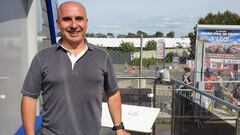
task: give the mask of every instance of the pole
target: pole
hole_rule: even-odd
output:
[[[164,47],[163,52],[164,50],[163,59],[163,69],[165,69],[165,42],[163,42],[163,47],[164,45],[163,49]]]
[[[171,135],[174,135],[175,133],[175,114],[176,100],[176,84],[175,83],[177,82],[172,81],[172,110],[171,125]]]
[[[143,73],[142,68],[142,59],[143,45],[143,34],[141,34],[140,41],[140,66],[139,75],[141,78]],[[141,80],[139,80],[139,88],[141,88]]]

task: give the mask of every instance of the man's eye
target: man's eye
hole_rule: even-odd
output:
[[[69,17],[62,17],[62,20],[65,21],[71,21],[71,18]]]
[[[85,18],[81,16],[77,16],[75,19],[75,20],[80,21],[84,19]]]

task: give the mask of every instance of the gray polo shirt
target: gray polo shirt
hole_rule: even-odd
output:
[[[110,56],[104,51],[89,43],[88,44],[88,50],[75,64],[73,70],[71,62],[65,50],[60,45],[41,50],[33,59],[25,79],[22,90],[23,96],[38,97],[41,93],[43,102],[42,107],[42,111],[43,121],[41,129],[38,134],[43,135],[96,135],[100,134],[101,123],[102,97],[102,93],[105,92],[110,94],[116,92],[118,87]]]

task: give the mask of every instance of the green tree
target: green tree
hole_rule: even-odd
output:
[[[238,14],[234,13],[231,12],[227,10],[228,11],[226,11],[223,13],[218,12],[217,14],[209,13],[208,14],[206,17],[202,18],[199,19],[198,24],[214,24],[229,25],[239,25],[240,23],[240,16]]]
[[[93,33],[88,33],[87,32],[86,37],[95,37],[95,34]]]
[[[111,38],[115,38],[114,37],[113,33],[107,33],[107,37]]]
[[[107,38],[107,36],[106,35],[101,33],[97,33],[95,36],[95,37],[100,38]]]
[[[165,57],[165,61],[166,63],[170,63],[172,60],[173,55],[174,56],[173,52],[168,52],[170,53],[167,53]]]
[[[184,50],[182,53],[182,58],[184,62],[185,64],[188,59],[188,55],[187,51]]]
[[[126,38],[128,36],[124,34],[119,34],[118,33],[117,38]]]
[[[156,45],[157,43],[153,40],[149,40],[151,41],[148,41],[146,45],[145,50],[156,50]]]
[[[182,44],[178,42],[175,44],[177,44],[176,48],[183,48]]]
[[[129,38],[137,38],[139,36],[133,33],[129,32],[126,37]]]
[[[175,34],[173,31],[170,32],[165,35],[169,38],[174,38]]]
[[[143,36],[144,37],[146,37],[144,38],[148,37],[148,34],[144,32],[139,30],[138,32],[137,30],[137,36],[140,37],[141,37],[141,33]]]
[[[132,52],[136,51],[136,48],[135,48],[133,43],[126,42],[122,42],[124,43],[121,43],[120,47],[122,52]]]
[[[189,33],[188,36],[190,40],[190,48],[188,48],[189,53],[190,51],[189,58],[194,59],[195,57],[195,49],[196,45],[195,47],[196,37],[196,33],[195,35],[196,31],[196,27],[194,27],[194,32]]]
[[[152,36],[155,37],[163,37],[164,35],[162,32],[158,31]]]
[[[219,12],[215,14],[211,13],[208,13],[204,18],[200,18],[198,21],[198,24],[203,24],[220,25],[240,25],[240,16],[238,14],[231,12],[227,10],[228,11],[226,11],[222,13]],[[193,28],[194,32],[189,33],[188,36],[189,37],[191,41],[190,46],[191,44],[191,48],[189,50],[190,54],[189,58],[190,56],[193,60],[195,58],[195,54],[196,38],[196,26]]]

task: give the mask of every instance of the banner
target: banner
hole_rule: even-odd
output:
[[[159,39],[157,42],[157,46],[156,49],[157,47],[156,54],[156,58],[163,59],[165,58],[165,43],[163,39]]]
[[[198,43],[202,43],[204,50],[205,63],[204,66],[206,68],[208,67],[216,71],[223,69],[231,71],[236,70],[238,66],[239,63],[240,65],[240,31],[239,27],[238,29],[231,28],[228,26],[225,27],[223,26],[219,27],[215,27],[217,28],[211,27],[207,28],[207,27],[202,28],[198,28],[197,35],[197,40],[201,42]]]

